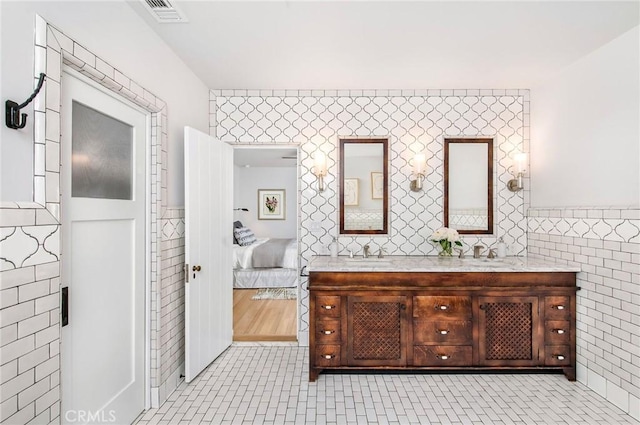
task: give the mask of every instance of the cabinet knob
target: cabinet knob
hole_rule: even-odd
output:
[[[436,355],[437,358],[441,360],[448,360],[450,356],[448,355],[442,354],[438,354],[440,355]]]
[[[333,305],[322,305],[321,308],[323,309],[330,310],[335,308],[337,306]]]
[[[331,354],[330,354],[323,355],[324,358],[328,360],[329,360],[335,357],[335,355]]]
[[[335,331],[333,330],[321,330],[320,332],[325,335],[329,335],[333,333],[335,333]]]
[[[447,335],[450,331],[445,329],[439,329],[441,330],[437,330],[436,333],[443,335]]]
[[[565,306],[563,305],[556,305],[552,307],[558,310],[564,310],[565,308]]]
[[[443,304],[439,304],[435,306],[436,311],[437,310],[449,310],[450,306],[448,305]]]
[[[554,355],[552,356],[556,358],[556,359],[561,361],[565,359],[565,356],[560,354],[556,354],[558,355]]]
[[[565,333],[565,330],[563,329],[555,329],[552,331],[560,335],[561,335]]]

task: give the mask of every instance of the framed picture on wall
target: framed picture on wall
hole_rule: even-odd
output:
[[[285,189],[258,189],[258,220],[284,220],[285,218],[286,206]]]
[[[355,206],[359,205],[359,178],[344,178],[344,206]]]
[[[384,178],[382,172],[371,172],[371,199],[382,199],[384,192]]]

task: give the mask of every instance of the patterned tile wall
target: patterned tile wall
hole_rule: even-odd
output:
[[[215,90],[211,92],[210,112],[211,134],[223,141],[235,144],[265,144],[294,143],[300,145],[301,179],[299,197],[301,211],[299,235],[302,266],[306,265],[312,255],[328,255],[327,246],[338,232],[338,140],[339,136],[390,137],[390,234],[384,237],[339,236],[340,253],[360,252],[363,245],[370,244],[375,252],[380,246],[390,255],[435,255],[437,250],[428,240],[432,232],[443,225],[443,137],[495,137],[494,154],[495,233],[489,237],[464,237],[468,247],[480,243],[486,246],[494,244],[499,236],[503,236],[510,248],[509,255],[525,255],[527,246],[525,213],[529,198],[528,189],[518,193],[509,192],[505,184],[511,177],[507,170],[511,163],[510,155],[517,150],[529,151],[529,90]],[[409,191],[410,159],[418,152],[427,152],[429,173],[424,184],[425,190],[418,193]],[[319,195],[315,189],[315,178],[310,171],[316,150],[326,153],[329,173],[325,181],[328,189]],[[299,335],[301,344],[306,344],[308,326],[308,297],[305,281],[301,281]]]
[[[600,208],[595,207],[574,209],[530,209],[528,222],[529,236],[529,255],[553,260],[579,266],[582,271],[577,275],[578,285],[581,289],[577,294],[577,345],[578,379],[640,421],[640,209]]]

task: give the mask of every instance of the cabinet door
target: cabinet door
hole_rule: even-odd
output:
[[[478,317],[479,331],[478,349],[480,365],[507,366],[533,366],[539,364],[538,355],[539,336],[537,331],[539,322],[538,297],[478,297],[479,311]]]
[[[406,366],[407,318],[407,309],[408,297],[402,296],[348,296],[347,301],[347,362],[349,366]]]

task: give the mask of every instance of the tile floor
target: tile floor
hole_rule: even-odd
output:
[[[136,424],[363,424],[638,424],[635,420],[580,383],[567,381],[563,375],[531,374],[321,374],[317,382],[308,383],[307,348],[294,345],[267,345],[255,346],[235,343],[191,384],[182,384],[159,409],[151,409],[140,416]]]

